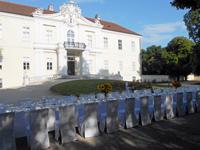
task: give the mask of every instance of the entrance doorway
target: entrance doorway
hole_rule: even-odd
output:
[[[75,75],[75,61],[68,61],[68,75],[73,75],[71,76]]]

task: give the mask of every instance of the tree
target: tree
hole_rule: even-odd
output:
[[[193,57],[192,62],[194,67],[193,68],[193,73],[197,75],[200,75],[199,68],[196,66],[200,66],[200,59],[197,57],[195,56],[199,56],[199,51],[197,50],[200,50],[199,48],[200,38],[200,0],[173,0],[173,2],[171,2],[172,6],[174,6],[178,9],[191,9],[185,14],[184,19],[185,24],[187,27],[187,29],[189,33],[189,37],[193,39],[197,44],[198,45],[194,47],[193,53]]]
[[[184,79],[187,79],[187,77],[192,71],[192,63],[191,59],[192,55],[192,48],[194,45],[194,43],[190,40],[184,37],[176,37],[170,41],[167,46],[165,52],[163,52],[163,57],[165,58],[166,62],[166,66],[167,72],[170,76],[175,77],[179,80],[181,75],[182,76],[186,78]]]
[[[174,0],[171,2],[172,6],[176,7],[178,9],[190,9],[195,10],[199,8],[200,8],[200,1],[198,0]]]
[[[196,44],[193,48],[192,64],[193,69],[193,73],[197,75],[200,75],[200,65],[199,61],[200,57],[200,42]]]
[[[200,42],[200,9],[196,9],[198,10],[191,10],[187,13],[185,14],[184,19],[185,24],[189,33],[189,35],[196,43]]]
[[[142,73],[148,75],[150,74],[157,75],[165,74],[163,66],[162,49],[162,47],[160,46],[156,46],[154,45],[149,47],[145,50],[142,50]]]

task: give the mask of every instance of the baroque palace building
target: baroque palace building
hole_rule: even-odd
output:
[[[112,22],[103,21],[97,14],[95,18],[88,18],[82,16],[81,10],[73,0],[70,0],[61,6],[58,12],[54,11],[53,6],[49,5],[47,9],[38,8],[4,1],[0,1],[0,88],[8,88],[27,85],[33,83],[60,77],[69,77],[73,76],[87,78],[98,78],[121,79],[129,81],[133,80],[137,80],[141,78],[140,47],[141,35]]]

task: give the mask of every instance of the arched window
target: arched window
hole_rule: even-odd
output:
[[[75,39],[74,41],[75,36],[74,31],[70,30],[67,32],[67,41],[70,43],[74,43]]]

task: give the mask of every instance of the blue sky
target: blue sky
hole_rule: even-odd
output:
[[[94,17],[98,13],[102,19],[118,23],[121,25],[126,27],[143,35],[142,46],[144,48],[153,45],[159,45],[166,46],[171,39],[176,36],[184,36],[188,37],[187,31],[183,22],[183,17],[186,11],[182,10],[178,10],[170,5],[170,0],[77,0],[79,5],[82,10],[83,15],[89,17]],[[68,1],[69,0],[6,0],[8,1],[39,7],[46,8],[49,3],[53,4],[56,10],[59,10],[59,6]]]

